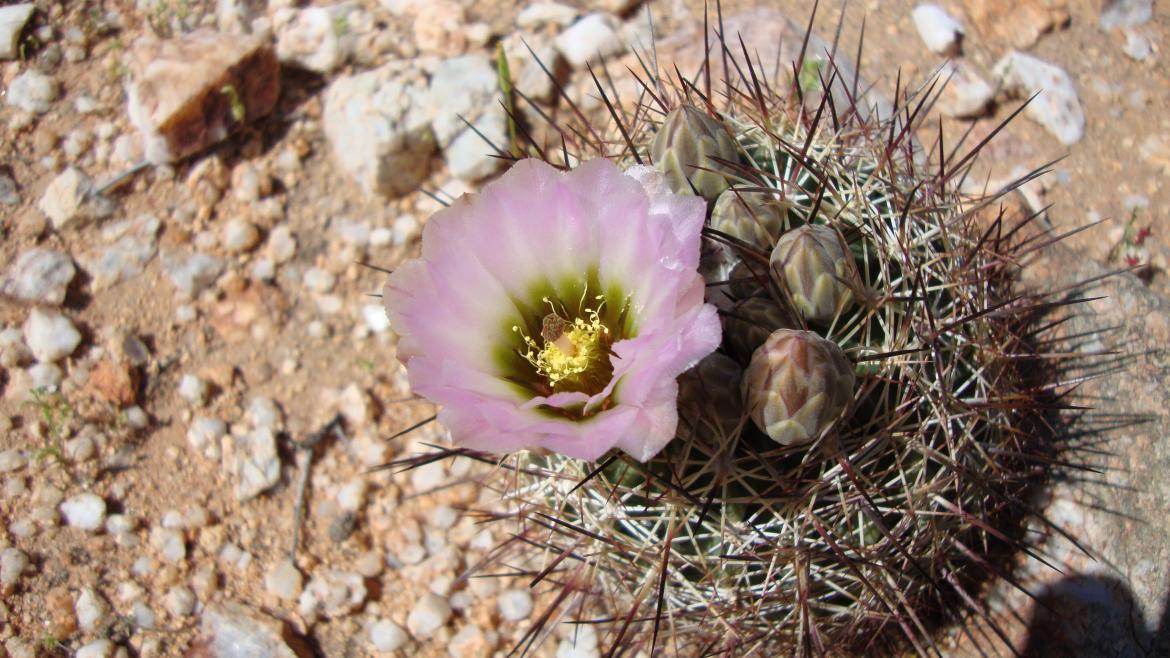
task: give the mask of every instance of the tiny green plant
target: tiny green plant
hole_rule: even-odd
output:
[[[235,122],[239,123],[244,121],[246,117],[246,108],[239,94],[237,89],[234,85],[228,84],[221,88],[221,93],[229,97],[232,118]]]
[[[57,390],[44,387],[37,387],[30,390],[31,399],[24,404],[36,409],[50,436],[60,439],[65,437],[69,430],[69,423],[73,418],[74,414],[72,406],[64,396]]]

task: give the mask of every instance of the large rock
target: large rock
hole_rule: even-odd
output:
[[[340,77],[326,89],[324,108],[324,129],[337,162],[369,192],[392,197],[400,196],[416,189],[428,173],[431,157],[436,147],[429,114],[430,102],[425,81],[420,73],[403,63],[392,62],[377,69],[356,75]]]
[[[0,292],[23,300],[59,306],[63,303],[69,285],[77,272],[73,261],[68,255],[50,249],[34,248],[21,253],[5,274],[0,277]]]
[[[212,605],[203,612],[200,637],[194,642],[185,655],[189,658],[254,658],[260,656],[271,658],[298,658],[298,654],[288,644],[285,639],[287,633],[282,622],[258,611],[231,601]]]
[[[1066,0],[966,0],[963,4],[968,16],[978,32],[986,39],[1007,42],[1015,48],[1026,49],[1035,45],[1042,35],[1063,27],[1069,23],[1070,18]]]
[[[31,3],[23,3],[0,8],[0,60],[8,60],[15,59],[18,54],[18,39],[25,25],[36,7]]]
[[[1025,115],[1040,124],[1066,146],[1074,144],[1082,138],[1085,126],[1085,116],[1076,90],[1070,77],[1062,68],[1018,51],[1011,51],[995,65],[994,72],[1004,89],[1026,95],[1036,94],[1025,110]]]
[[[161,41],[146,39],[135,44],[131,63],[132,81],[128,86],[128,112],[131,121],[142,134],[144,157],[152,163],[171,162],[198,152],[222,140],[241,126],[271,112],[279,95],[280,77],[279,64],[271,47],[262,38],[197,31],[172,40]]]

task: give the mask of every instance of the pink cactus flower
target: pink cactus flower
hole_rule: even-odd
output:
[[[383,292],[387,313],[399,337],[398,352],[415,392],[442,406],[438,416],[458,445],[494,453],[541,447],[580,459],[595,460],[616,446],[642,462],[657,454],[674,436],[677,424],[677,377],[718,346],[721,327],[714,308],[703,303],[704,283],[697,271],[705,205],[703,198],[673,194],[651,168],[637,167],[626,176],[612,161],[597,159],[564,173],[539,160],[523,160],[477,195],[466,195],[428,220],[422,236],[422,257],[402,265],[390,276]]]

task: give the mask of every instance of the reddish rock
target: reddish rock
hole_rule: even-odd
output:
[[[154,163],[172,162],[200,151],[224,139],[243,125],[271,112],[279,95],[280,67],[272,48],[260,38],[199,31],[178,38],[164,41],[145,39],[136,43],[132,53],[132,81],[128,86],[128,112],[131,121],[142,133],[145,158]]]

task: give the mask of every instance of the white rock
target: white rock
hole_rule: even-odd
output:
[[[940,72],[940,79],[948,82],[940,98],[940,111],[947,116],[959,118],[972,118],[983,115],[988,109],[995,96],[995,90],[965,62],[953,61],[945,64]]]
[[[527,619],[533,610],[533,599],[530,592],[525,589],[511,589],[501,593],[496,601],[501,615],[506,621],[517,622]]]
[[[463,658],[464,656],[485,655],[490,651],[489,643],[482,630],[474,624],[467,624],[459,629],[447,642],[447,653],[453,658]]]
[[[7,88],[7,103],[28,112],[43,114],[49,111],[59,94],[59,84],[55,79],[31,68],[14,79]]]
[[[303,576],[291,560],[283,559],[274,564],[265,575],[264,583],[267,592],[285,601],[295,601],[301,593],[303,584]]]
[[[269,257],[277,264],[282,264],[292,259],[296,251],[296,241],[288,225],[282,224],[275,227],[269,234],[266,247]]]
[[[364,505],[368,487],[364,479],[354,479],[341,487],[337,492],[336,499],[338,506],[343,510],[353,512],[359,511]]]
[[[107,639],[100,639],[85,645],[79,648],[74,655],[75,658],[110,658],[114,653],[116,646],[113,642]]]
[[[102,595],[91,588],[87,588],[80,593],[74,605],[74,612],[80,629],[83,633],[90,634],[94,633],[103,627],[106,620],[111,611],[109,603]]]
[[[201,416],[193,419],[187,433],[187,440],[191,448],[211,459],[219,459],[221,451],[221,439],[227,435],[227,425],[222,419]]]
[[[0,279],[0,292],[23,300],[54,305],[62,305],[68,288],[75,275],[76,269],[71,258],[65,254],[50,249],[35,248],[22,252],[9,269]]]
[[[67,499],[60,504],[59,510],[64,517],[67,525],[89,532],[93,532],[102,528],[105,522],[106,504],[103,499],[95,494],[87,492],[75,495]]]
[[[273,618],[234,602],[228,602],[209,607],[203,614],[201,626],[202,637],[207,644],[207,655],[219,658],[255,658],[261,656],[268,658],[297,658],[297,654],[292,651],[285,642],[282,635],[282,624]]]
[[[135,627],[143,629],[154,629],[156,626],[156,616],[152,608],[143,601],[137,601],[131,607],[129,616],[131,621]]]
[[[34,389],[51,390],[57,390],[61,385],[63,378],[63,373],[60,367],[53,363],[38,363],[29,367],[26,371],[29,379],[30,388]]]
[[[418,599],[408,616],[406,624],[411,635],[417,639],[425,639],[430,637],[443,627],[451,617],[452,611],[450,606],[446,599],[431,592],[427,592]]]
[[[33,308],[24,326],[24,342],[38,361],[48,363],[57,361],[72,354],[80,343],[82,336],[69,318],[57,312]]]
[[[20,196],[15,182],[11,177],[4,175],[0,175],[0,204],[12,206],[20,204]]]
[[[378,334],[386,332],[390,329],[390,322],[383,305],[379,304],[366,304],[361,307],[361,315],[367,326],[373,333]]]
[[[410,638],[402,627],[389,620],[379,619],[369,626],[369,640],[376,650],[383,652],[393,652],[403,647]]]
[[[259,428],[263,427],[278,432],[283,429],[284,417],[279,405],[273,399],[263,396],[254,396],[249,402],[246,412],[246,418],[253,426]]]
[[[9,473],[23,468],[27,462],[26,457],[17,449],[13,448],[8,450],[0,451],[0,473]]]
[[[113,514],[108,517],[106,523],[106,531],[112,535],[119,535],[131,533],[135,530],[136,526],[135,520],[132,516],[125,514]]]
[[[418,220],[413,215],[401,215],[394,220],[393,225],[393,243],[397,246],[405,246],[410,244],[421,232],[421,227]]]
[[[186,559],[187,551],[184,535],[181,530],[160,526],[151,527],[149,540],[151,545],[165,561],[172,563],[179,563]]]
[[[960,47],[960,40],[964,32],[962,24],[937,5],[929,4],[921,4],[914,8],[912,15],[914,22],[919,34],[929,49],[934,53],[948,55],[957,55]]]
[[[164,270],[177,289],[190,299],[212,284],[223,271],[224,265],[221,259],[199,252],[192,253],[172,252],[164,252],[162,256],[162,265]]]
[[[566,27],[574,22],[579,14],[577,8],[554,2],[540,2],[524,8],[518,15],[516,19],[517,26],[523,29],[533,29],[542,27],[546,25],[554,25],[560,27]]]
[[[191,404],[197,407],[201,407],[206,404],[210,393],[210,387],[207,382],[195,375],[187,373],[183,375],[180,380],[178,388],[178,395]]]
[[[239,501],[246,501],[252,499],[276,485],[280,478],[280,460],[273,431],[267,427],[258,427],[250,432],[234,438],[234,470],[237,480],[236,496]]]
[[[1104,0],[1101,4],[1103,5],[1099,18],[1099,25],[1106,30],[1117,27],[1133,27],[1147,22],[1152,16],[1152,10],[1153,0]]]
[[[328,293],[332,290],[336,282],[336,276],[327,270],[315,267],[311,267],[303,273],[303,281],[306,287],[310,290],[317,293]]]
[[[36,7],[31,3],[22,3],[0,8],[0,60],[9,60],[14,59],[19,55],[18,42],[19,37],[24,27]]]
[[[993,72],[1005,89],[1028,95],[1037,94],[1024,111],[1028,117],[1040,124],[1066,146],[1074,144],[1083,137],[1085,125],[1085,116],[1076,90],[1069,75],[1061,68],[1019,51],[1011,51],[996,64]]]
[[[442,59],[437,66],[430,80],[431,117],[435,136],[440,146],[447,148],[457,136],[470,133],[463,119],[474,122],[482,115],[503,115],[495,100],[498,94],[498,74],[490,58],[478,54]],[[481,140],[480,146],[486,147]]]
[[[64,448],[64,452],[67,459],[73,463],[81,463],[89,460],[96,454],[96,447],[93,440],[88,436],[79,436],[65,441]]]
[[[12,369],[25,365],[32,359],[33,355],[24,341],[22,328],[10,327],[0,331],[0,366]]]
[[[346,37],[338,28],[346,18],[350,5],[344,4],[327,7],[310,7],[296,11],[290,17],[283,15],[278,18],[276,27],[277,37],[276,53],[279,60],[319,73],[330,73],[344,63],[352,46],[352,39]]]
[[[601,58],[606,58],[622,53],[625,48],[618,33],[620,23],[614,16],[602,13],[594,13],[583,18],[558,35],[555,41],[555,46],[570,64],[575,68],[583,68],[588,62]]]
[[[91,285],[95,291],[100,291],[141,274],[147,265],[157,252],[157,236],[158,219],[151,218],[148,222],[136,224],[146,230],[134,230],[134,234],[122,235],[110,246],[83,254],[80,259],[86,271],[92,278]]]
[[[487,177],[496,172],[503,165],[503,160],[497,156],[497,148],[506,152],[508,140],[505,118],[498,113],[492,112],[482,116],[474,122],[475,130],[466,130],[453,140],[444,151],[444,158],[452,175],[459,180],[469,181],[477,181]]]
[[[22,551],[13,547],[9,547],[0,552],[0,590],[8,590],[14,587],[25,572],[29,565],[29,557]]]
[[[80,217],[82,206],[92,186],[92,180],[76,167],[70,166],[52,180],[46,188],[38,204],[38,208],[49,218],[54,230],[60,230]]]
[[[413,191],[428,174],[431,154],[436,150],[428,110],[431,106],[424,80],[406,64],[393,62],[375,70],[335,80],[325,92],[323,120],[325,132],[336,160],[368,192],[394,197]]]
[[[359,574],[330,569],[326,569],[314,575],[302,593],[298,601],[298,610],[302,616],[309,618],[322,613],[329,618],[337,618],[355,611],[364,603],[367,593],[363,578]]]
[[[1124,30],[1126,40],[1123,49],[1124,53],[1129,57],[1137,61],[1144,61],[1150,57],[1152,50],[1151,42],[1147,37],[1133,29],[1128,28]]]
[[[224,223],[221,240],[225,249],[232,253],[242,253],[250,250],[257,245],[261,237],[258,228],[250,221],[240,218],[233,218]]]
[[[191,615],[195,609],[196,599],[194,593],[185,586],[179,585],[168,590],[164,597],[164,604],[169,612],[176,617],[183,617]]]

